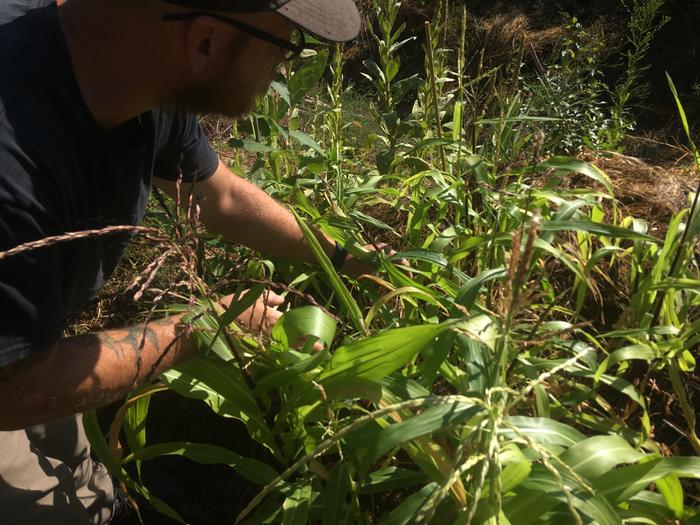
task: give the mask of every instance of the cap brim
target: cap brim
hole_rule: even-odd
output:
[[[277,12],[292,21],[306,31],[323,40],[335,42],[343,42],[351,40],[358,35],[361,25],[360,15],[354,0],[291,0],[279,8]]]

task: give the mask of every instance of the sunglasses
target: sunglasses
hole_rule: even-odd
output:
[[[213,18],[221,22],[236,28],[254,37],[280,47],[284,60],[288,61],[298,57],[305,48],[305,38],[303,32],[296,27],[292,32],[290,40],[284,40],[266,32],[232,18],[212,13],[197,11],[188,13],[172,14],[163,16],[161,20],[164,22],[187,21],[206,16]]]

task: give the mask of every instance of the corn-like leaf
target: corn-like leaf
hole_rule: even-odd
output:
[[[571,446],[583,440],[585,436],[571,426],[550,419],[521,416],[512,416],[507,419],[521,432],[528,435],[534,441],[541,444],[559,445],[567,447]],[[502,432],[508,437],[518,439],[516,434],[511,430],[504,429]]]
[[[346,513],[345,504],[346,497],[350,489],[350,475],[347,463],[342,461],[334,466],[330,473],[330,477],[326,484],[323,501],[322,525],[336,525],[341,524]]]
[[[224,363],[208,359],[192,359],[180,364],[176,367],[167,371],[161,375],[161,379],[173,390],[185,397],[202,400],[215,412],[220,415],[239,419],[247,424],[253,424],[256,431],[265,432],[265,425],[256,402],[247,387],[241,371],[232,363]],[[264,434],[263,439],[270,438]]]
[[[136,451],[146,447],[146,416],[147,418],[150,402],[150,396],[144,396],[131,405],[125,414],[122,427],[126,436],[129,447],[131,451]],[[141,472],[141,463],[137,462],[137,472],[140,480]]]
[[[570,466],[575,472],[587,479],[594,479],[611,470],[618,465],[638,462],[645,455],[631,447],[621,436],[610,436],[596,436],[588,438],[573,445],[560,455],[559,459]]]
[[[595,488],[603,492],[612,502],[619,503],[636,494],[658,480],[670,475],[680,478],[687,478],[700,479],[700,457],[669,457],[653,459],[642,463],[622,467],[604,474],[597,479],[594,484]]]
[[[335,336],[336,328],[336,321],[321,309],[314,306],[303,306],[285,312],[272,328],[271,336],[276,339],[281,340],[288,345],[293,345],[298,342],[300,338],[309,337],[316,337],[328,347],[330,346]]]
[[[291,495],[285,499],[282,506],[283,510],[282,525],[308,525],[309,510],[312,493],[312,488],[311,483],[304,483],[297,487]]]
[[[324,350],[298,361],[293,364],[280,369],[274,370],[260,379],[257,383],[255,388],[252,394],[258,396],[273,388],[279,388],[288,384],[299,380],[303,374],[312,370],[320,366],[329,356],[328,351]]]
[[[438,489],[437,483],[430,483],[418,491],[404,499],[395,509],[388,513],[383,515],[379,522],[379,525],[407,525],[415,523],[414,517],[425,504],[433,492]]]
[[[356,330],[364,334],[367,334],[361,310],[343,283],[328,257],[313,233],[298,214],[295,213],[295,217],[300,228],[312,252],[329,279],[332,287],[342,305],[346,310]]]
[[[659,242],[659,240],[651,236],[640,233],[633,230],[606,224],[580,220],[566,220],[562,221],[550,221],[544,222],[540,227],[542,231],[550,232],[565,231],[574,231],[599,235],[614,238],[652,242]]]
[[[446,404],[441,404],[430,407],[420,414],[382,428],[375,425],[369,425],[356,432],[349,435],[346,439],[347,446],[356,451],[361,451],[360,455],[363,459],[362,465],[366,470],[369,465],[391,449],[422,436],[428,435],[436,431],[449,428],[462,423],[478,415],[483,411],[482,407],[464,402],[457,402]]]
[[[425,483],[429,480],[424,473],[418,471],[402,469],[397,467],[388,467],[371,473],[362,483],[358,489],[358,494],[373,494],[403,489],[421,483]]]
[[[145,498],[157,511],[182,524],[186,523],[179,514],[163,501],[156,497],[150,494],[147,488],[139,484],[134,481],[116,458],[112,454],[99,426],[97,416],[95,410],[91,410],[83,413],[82,422],[88,439],[92,447],[92,451],[105,466],[111,475],[124,482],[127,487],[135,491]]]
[[[611,181],[607,175],[601,170],[592,164],[583,161],[568,157],[553,157],[542,162],[537,165],[537,169],[553,169],[564,172],[581,174],[603,185],[611,196],[614,193]]]
[[[366,379],[378,380],[403,366],[417,355],[425,346],[429,344],[441,333],[451,328],[451,324],[437,324],[433,325],[420,325],[403,328],[393,329],[339,348],[334,355],[324,371],[319,375],[318,382],[327,383],[337,378],[348,377],[360,377]]]
[[[326,66],[328,55],[328,50],[322,50],[312,57],[305,61],[303,65],[294,72],[288,82],[289,97],[291,108],[296,107],[306,94],[314,85],[322,75]]]
[[[241,456],[225,448],[208,444],[185,442],[170,442],[149,446],[132,453],[123,459],[123,465],[133,461],[143,461],[162,456],[181,456],[203,464],[221,464],[228,465],[243,477],[254,483],[265,485],[274,479],[278,474],[269,466],[262,462]]]
[[[678,477],[673,475],[668,475],[660,479],[656,480],[655,484],[657,489],[662,495],[668,507],[673,513],[675,517],[679,519],[683,517],[684,513],[684,494],[682,486]]]

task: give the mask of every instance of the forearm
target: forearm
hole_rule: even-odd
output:
[[[182,334],[182,329],[178,323],[179,317],[171,318],[119,330],[111,330],[63,339],[58,342],[50,349],[35,356],[18,361],[0,369],[0,430],[11,430],[23,428],[108,404],[126,395],[138,385],[158,376],[164,370],[195,355],[194,347],[190,337]]]
[[[209,216],[203,213],[203,219],[208,228],[221,234],[234,241],[264,253],[277,256],[282,256],[312,263],[315,259],[292,213],[285,207],[251,183],[234,175],[231,179],[230,195],[222,197],[220,211]],[[317,237],[328,256],[333,252],[334,243],[322,235],[317,233]]]
[[[312,263],[314,258],[292,213],[262,190],[253,184],[232,173],[221,161],[216,172],[209,180],[197,184],[194,191],[203,194],[204,198],[200,204],[202,221],[209,230],[220,234],[230,240],[266,254],[291,258]],[[319,233],[317,236],[326,254],[331,255],[334,249],[334,242]],[[159,180],[158,186],[171,196],[175,197],[175,184],[167,181]],[[191,188],[184,184],[180,194],[187,195]],[[182,197],[181,202],[188,200]]]

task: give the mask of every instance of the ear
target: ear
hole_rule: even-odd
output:
[[[202,74],[215,65],[217,61],[221,58],[231,38],[231,31],[216,20],[206,16],[202,16],[191,21],[185,33],[185,45],[188,62],[192,70],[195,74]]]

